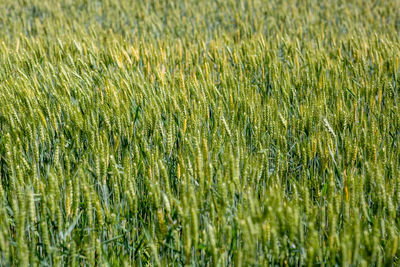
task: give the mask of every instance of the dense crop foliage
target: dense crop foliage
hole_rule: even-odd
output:
[[[400,1],[343,0],[265,1],[257,0],[103,1],[2,0],[0,4],[0,192],[0,264],[87,265],[106,264],[117,265],[269,265],[399,265],[400,164],[400,72]]]

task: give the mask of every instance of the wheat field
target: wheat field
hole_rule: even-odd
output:
[[[0,6],[0,169],[0,266],[385,266],[399,265],[400,189],[400,64],[400,1],[356,0],[175,0],[92,0],[1,0]]]

